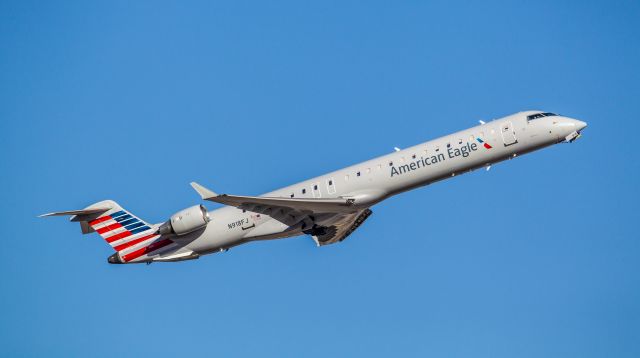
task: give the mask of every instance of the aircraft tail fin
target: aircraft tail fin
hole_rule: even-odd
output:
[[[91,205],[85,209],[77,210],[54,212],[46,214],[40,215],[40,217],[58,216],[71,215],[70,221],[79,222],[83,233],[85,234],[96,232],[111,246],[118,252],[127,251],[134,246],[144,246],[149,243],[160,236],[157,232],[157,225],[151,225],[124,209],[114,201],[110,200],[106,200]]]

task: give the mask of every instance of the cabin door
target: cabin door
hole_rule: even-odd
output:
[[[515,132],[513,125],[511,121],[507,121],[501,124],[501,132],[503,140],[505,146],[508,146],[517,143],[517,140]]]

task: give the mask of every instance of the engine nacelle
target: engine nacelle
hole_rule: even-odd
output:
[[[183,210],[171,216],[170,220],[161,225],[159,229],[159,233],[164,235],[167,234],[184,235],[205,227],[210,220],[207,209],[202,205],[197,205]]]

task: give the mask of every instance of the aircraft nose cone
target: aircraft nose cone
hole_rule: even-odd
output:
[[[576,123],[577,131],[580,131],[587,127],[587,123],[579,120],[576,120]]]

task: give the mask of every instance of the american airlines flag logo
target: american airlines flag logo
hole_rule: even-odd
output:
[[[128,262],[134,260],[173,243],[170,239],[155,240],[161,237],[149,225],[138,218],[123,210],[121,210],[88,222],[89,225],[109,243],[120,255],[123,261]]]
[[[480,138],[478,137],[476,138],[478,142],[484,146],[484,148],[489,149],[490,149],[493,147],[487,143]]]

